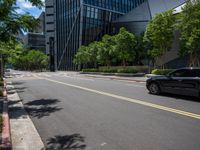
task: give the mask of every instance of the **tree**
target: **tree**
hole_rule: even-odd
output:
[[[24,14],[22,15],[17,13],[17,9],[19,9],[16,5],[16,0],[1,0],[0,5],[0,41],[4,41],[5,42],[12,39],[14,40],[15,38],[15,33],[16,35],[19,31],[20,30],[32,30],[38,25],[38,21],[32,16],[28,14]],[[41,0],[29,0],[32,4],[39,7],[40,9],[43,5],[43,4]]]
[[[122,27],[119,32],[116,36],[116,45],[115,50],[116,50],[118,54],[118,58],[122,63],[122,65],[126,66],[127,62],[132,61],[135,59],[136,52],[134,51],[135,45],[136,47],[137,41],[135,35],[129,32],[123,27]]]
[[[190,1],[187,1],[186,5],[182,8],[182,12],[180,15],[181,20],[180,21],[181,39],[181,44],[182,42],[183,46],[180,52],[183,55],[185,55],[189,54],[190,56],[190,66],[200,66],[199,58],[200,50],[200,0],[194,0]]]
[[[84,65],[83,66],[84,69],[90,61],[90,59],[89,48],[86,46],[81,46],[78,50],[78,51],[75,56],[73,62],[75,64],[80,66]],[[81,66],[80,68],[82,68]]]
[[[93,42],[90,44],[89,44],[88,49],[90,64],[91,62],[92,67],[97,68],[98,64],[97,56],[99,48],[99,42],[95,42],[97,41]]]
[[[18,0],[1,0],[0,3],[0,47],[1,48],[0,55],[1,59],[0,60],[1,76],[2,78],[4,65],[3,63],[5,59],[5,55],[4,53],[9,50],[13,50],[14,48],[11,46],[15,45],[16,41],[16,34],[21,30],[27,31],[28,30],[33,30],[38,24],[38,20],[36,19],[32,16],[26,13],[27,14],[22,15],[17,13],[17,9],[19,9],[16,5],[16,1]],[[35,6],[39,7],[40,9],[43,5],[43,4],[42,0],[27,0],[30,2]]]
[[[173,41],[174,36],[173,35],[174,31],[175,17],[173,13],[173,10],[170,10],[165,12],[157,14],[149,23],[147,27],[147,29],[145,33],[144,40],[145,41],[149,43],[152,43],[152,49],[149,50],[149,55],[153,58],[157,58],[161,56],[165,55],[165,53],[171,49]]]
[[[142,63],[143,65],[142,60],[146,59],[145,60],[148,58],[147,50],[148,52],[149,47],[148,43],[144,41],[143,40],[144,36],[144,32],[142,33],[138,36],[136,36],[137,44],[134,49],[135,51],[135,57],[134,64],[138,65],[142,65]]]
[[[116,36],[104,35],[101,42],[98,43],[98,52],[97,56],[98,62],[102,65],[111,66],[112,63],[116,63],[117,61],[117,55],[115,47],[116,44],[115,37]]]
[[[16,52],[18,51],[18,53],[14,53],[16,54],[10,56],[8,60],[9,60],[9,63],[13,65],[16,69],[27,70],[39,70],[46,69],[48,68],[48,64],[49,60],[48,61],[48,56],[44,54],[44,53],[37,50],[31,50],[23,49],[22,47],[18,47],[18,50],[15,51]]]

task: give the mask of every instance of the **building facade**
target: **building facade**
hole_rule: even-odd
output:
[[[75,70],[76,68],[73,64],[73,60],[74,56],[81,45],[87,45],[93,41],[97,41],[101,39],[103,35],[108,34],[113,34],[117,32],[119,28],[123,26],[133,33],[138,34],[145,30],[147,24],[155,14],[169,9],[177,7],[185,2],[185,0],[46,0],[46,41],[47,47],[46,49],[50,55],[51,61],[55,68],[59,70]]]
[[[39,24],[34,31],[29,32],[25,35],[23,35],[23,41],[22,41],[24,44],[26,48],[31,49],[39,50],[45,53],[46,46],[45,41],[45,34],[44,36],[45,32],[45,12],[42,12],[38,18],[39,22]]]
[[[38,50],[44,53],[45,53],[45,38],[44,34],[40,33],[34,33],[30,32],[26,34],[24,39],[24,43],[26,48],[34,50]]]

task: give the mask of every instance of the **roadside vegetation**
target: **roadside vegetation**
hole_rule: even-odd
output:
[[[106,72],[135,73],[139,71],[138,67],[127,67],[135,65],[137,66],[141,65],[145,66],[144,65],[142,61],[147,57],[147,53],[145,51],[145,46],[144,48],[145,43],[143,43],[143,34],[139,36],[135,36],[135,35],[129,32],[124,28],[122,27],[119,32],[118,34],[112,36],[110,35],[104,35],[101,41],[96,42],[98,41],[93,42],[87,46],[81,46],[76,54],[74,59],[74,63],[79,66],[80,69],[83,69],[84,73],[85,71],[102,72]],[[102,66],[107,66],[105,67],[100,67]],[[92,68],[91,70],[87,68]],[[143,46],[141,49],[141,45]],[[120,67],[115,67],[118,66]]]
[[[4,84],[3,79],[0,79],[0,134],[1,136],[3,125],[3,121],[2,117],[3,107],[3,94]],[[1,137],[0,140],[1,142]]]
[[[147,74],[148,70],[148,66],[114,66],[112,67],[100,67],[96,69],[95,68],[91,69],[84,69],[81,71],[86,72],[96,72],[111,73],[135,73],[146,72]]]
[[[154,69],[154,71],[153,69],[151,73],[157,75],[166,75],[175,70],[173,69]]]
[[[36,70],[40,71],[45,70],[48,68],[49,64],[49,57],[45,54],[42,52],[38,50],[25,49],[21,46],[23,45],[18,44],[15,48],[16,48],[13,52],[12,54],[11,52],[7,58],[6,62],[10,65],[15,69],[23,70],[27,70],[31,71]]]
[[[19,41],[16,36],[20,31],[24,31],[25,32],[30,31],[34,31],[35,27],[37,27],[39,22],[38,21],[35,17],[27,13],[21,14],[17,13],[19,8],[16,5],[16,0],[1,0],[0,5],[0,23],[1,21],[0,30],[0,62],[1,68],[0,75],[2,78],[3,74],[3,69],[5,65],[5,62],[9,59],[7,58],[12,57],[12,54],[15,53],[16,50],[19,43]],[[43,4],[42,0],[27,0],[29,1],[35,6],[39,8],[43,8]]]
[[[187,1],[185,6],[182,8],[182,12],[177,14],[172,10],[171,10],[157,14],[149,23],[144,34],[137,36],[132,33],[128,32],[125,28],[121,28],[118,34],[112,36],[110,35],[105,35],[101,41],[96,41],[86,46],[81,46],[78,51],[74,58],[74,63],[84,72],[129,72],[134,73],[139,71],[137,69],[133,69],[127,66],[135,66],[147,64],[152,64],[152,73],[157,74],[167,74],[171,69],[166,67],[164,63],[161,67],[157,65],[157,60],[162,56],[164,62],[165,60],[165,56],[167,52],[171,50],[173,44],[174,38],[174,32],[179,30],[180,34],[180,47],[179,53],[180,57],[186,55],[190,57],[188,66],[200,67],[199,57],[200,51],[200,0],[195,0],[193,1]],[[117,69],[112,66],[121,66],[121,69]],[[102,66],[106,66],[108,69],[101,69]],[[157,68],[162,69],[160,70],[153,70]],[[167,70],[161,70],[166,68]]]

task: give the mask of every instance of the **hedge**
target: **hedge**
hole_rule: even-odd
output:
[[[150,73],[157,75],[166,75],[171,72],[175,70],[173,69],[155,69]]]
[[[125,66],[127,67],[121,66],[117,66],[115,67],[100,67],[97,69],[91,68],[93,69],[83,69],[82,72],[95,72],[110,73],[139,73],[137,72],[142,73],[147,73],[148,69],[148,67],[146,66]]]

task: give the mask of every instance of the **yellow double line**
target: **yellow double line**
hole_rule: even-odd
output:
[[[184,116],[191,117],[191,118],[200,119],[200,114],[197,114],[189,112],[176,109],[168,107],[166,107],[164,106],[151,103],[142,101],[140,100],[130,98],[117,95],[101,91],[99,91],[91,89],[88,88],[75,85],[62,82],[59,81],[46,78],[44,78],[45,80],[50,81],[56,83],[57,83],[71,87],[77,88],[83,90],[106,96],[112,97],[118,99],[130,102],[137,104],[138,104],[149,107],[170,112]],[[36,76],[34,77],[37,77],[38,79],[42,79]]]

